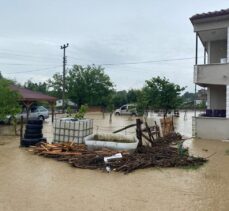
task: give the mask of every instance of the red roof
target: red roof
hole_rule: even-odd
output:
[[[55,102],[56,100],[56,98],[51,96],[46,95],[42,93],[34,91],[21,87],[14,85],[10,85],[11,89],[17,92],[21,95],[23,101],[42,101]]]
[[[219,11],[215,11],[206,13],[197,14],[191,17],[190,19],[191,21],[204,18],[216,17],[220,16],[229,15],[229,8],[227,9],[223,9]]]

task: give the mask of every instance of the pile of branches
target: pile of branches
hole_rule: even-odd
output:
[[[119,172],[129,173],[135,170],[140,169],[151,167],[198,167],[204,164],[207,160],[203,158],[190,156],[187,153],[182,155],[179,152],[177,148],[169,147],[156,147],[142,146],[137,149],[133,154],[125,153],[121,159],[112,159],[105,163],[104,162],[104,157],[99,155],[95,156],[91,155],[85,155],[78,157],[70,159],[69,161],[74,167],[81,168],[96,169],[96,168],[100,169],[104,169],[108,166],[111,170]]]
[[[153,146],[160,145],[158,146],[166,145],[170,145],[170,144],[174,145],[181,144],[184,140],[183,141],[182,136],[180,133],[172,132],[174,133],[170,133],[166,135],[163,137],[159,137],[153,141],[152,146]]]
[[[40,143],[36,146],[29,149],[31,151],[39,155],[56,159],[59,161],[66,161],[74,167],[88,169],[98,169],[105,170],[108,168],[110,169],[108,170],[120,172],[129,173],[137,169],[141,169],[151,167],[197,167],[204,164],[207,160],[203,158],[190,156],[189,155],[187,150],[182,151],[183,149],[178,147],[178,148],[171,146],[171,143],[173,143],[181,141],[181,136],[178,134],[175,134],[158,139],[153,146],[142,146],[138,147],[134,153],[130,153],[126,151],[118,151],[104,148],[99,150],[88,150],[86,145],[82,144],[70,143],[60,143],[56,144]],[[118,153],[122,153],[122,158],[111,159],[104,163],[104,157],[111,156]]]

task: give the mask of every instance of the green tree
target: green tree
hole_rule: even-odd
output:
[[[137,89],[130,89],[127,93],[127,102],[130,103],[136,103],[138,99],[138,97],[141,92],[141,90]]]
[[[106,107],[113,91],[113,84],[110,80],[109,76],[104,73],[104,69],[100,66],[88,66],[84,67],[79,65],[74,65],[69,71],[67,77],[66,77],[68,93],[68,97],[75,102],[78,102],[79,107],[83,104],[86,104],[96,106],[101,106]]]
[[[79,111],[78,112],[74,114],[74,118],[77,119],[83,119],[88,109],[88,106],[86,105],[81,105]]]
[[[4,119],[7,115],[11,115],[14,116],[20,111],[19,98],[20,98],[17,92],[11,90],[10,87],[10,83],[8,80],[4,79],[0,79],[0,119]]]
[[[195,98],[195,93],[185,92],[182,96],[184,102],[189,103],[190,102],[194,102]]]
[[[121,90],[123,91],[117,91],[113,93],[112,98],[112,103],[115,107],[116,108],[117,108],[123,105],[128,103],[127,98],[127,91],[125,90]]]
[[[124,90],[120,91],[115,91],[112,96],[112,103],[115,107],[116,108],[117,108],[125,104],[132,103],[137,103],[139,94],[141,93],[141,90],[135,89],[131,89],[128,91]]]
[[[55,73],[52,78],[47,81],[47,86],[49,90],[49,93],[53,96],[58,97],[56,98],[62,99],[62,90],[63,84],[62,75],[59,73]],[[66,89],[66,93],[68,90],[69,89]]]
[[[45,94],[48,93],[48,84],[45,82],[41,83],[43,82],[35,83],[30,80],[29,79],[26,83],[25,81],[24,87],[34,91],[40,92]]]
[[[10,89],[10,85],[12,82],[3,78],[1,78],[0,81],[0,119],[2,119],[4,120],[8,115],[12,117],[13,119],[15,133],[16,135],[16,119],[15,117],[17,113],[19,113],[21,108],[19,104],[20,97],[18,93]]]
[[[201,103],[196,105],[196,108],[199,109],[205,110],[207,108],[206,103],[206,101],[202,101]]]
[[[0,71],[0,79],[3,79],[2,73]]]
[[[136,106],[137,104],[137,110],[139,115],[143,115],[144,113],[144,112],[148,111],[149,107],[149,104],[148,99],[144,91],[144,89],[143,89],[140,91],[139,92],[137,96],[137,101]]]
[[[186,92],[182,95],[183,105],[182,103],[181,108],[186,109],[194,109],[195,95],[195,93]]]
[[[166,116],[170,109],[175,109],[179,107],[182,103],[181,92],[186,88],[184,87],[180,87],[179,85],[169,82],[169,80],[165,78],[156,77],[146,81],[146,84],[143,89],[143,94],[142,98],[144,99],[144,103],[146,107],[150,107],[154,109],[163,109]]]

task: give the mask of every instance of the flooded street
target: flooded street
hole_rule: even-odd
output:
[[[53,210],[57,211],[84,210],[118,210],[122,211],[131,210],[209,210],[229,210],[229,143],[220,141],[206,140],[196,140],[188,139],[184,144],[190,148],[190,153],[197,156],[209,157],[209,162],[202,167],[196,170],[192,169],[164,168],[152,168],[140,170],[126,175],[119,173],[112,172],[110,174],[95,170],[84,170],[70,167],[68,164],[49,159],[31,154],[24,149],[19,148],[19,138],[11,136],[0,136],[0,210],[5,211],[12,211],[16,210],[25,211],[48,211]],[[111,124],[109,124],[109,117],[107,114],[104,119],[101,114],[90,113],[87,117],[94,119],[94,131],[107,132],[113,131],[129,124],[135,122],[135,117],[126,117],[114,116]],[[192,130],[191,118],[193,113],[188,111],[186,121],[183,112],[175,121],[175,130],[191,138]],[[52,141],[52,126],[49,120],[45,124],[44,133],[50,142]],[[134,134],[134,128],[123,132],[123,134]]]

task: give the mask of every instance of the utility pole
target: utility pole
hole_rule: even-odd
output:
[[[68,42],[65,46],[65,44],[60,47],[62,50],[63,48],[63,80],[62,95],[62,111],[64,114],[65,110],[65,89],[66,85],[65,82],[66,66],[66,62],[67,64],[65,53],[66,49],[69,45],[69,44]]]

